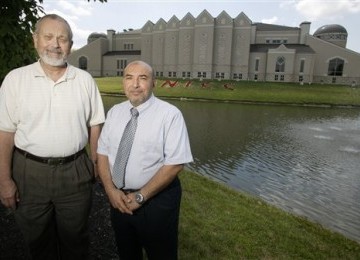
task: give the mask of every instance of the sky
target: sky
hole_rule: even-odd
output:
[[[267,0],[216,0],[179,0],[175,1],[169,0],[148,1],[144,0],[109,0],[105,3],[92,0],[59,0],[44,0],[42,5],[46,14],[55,13],[65,18],[72,28],[74,35],[74,50],[86,45],[88,36],[93,32],[106,33],[109,28],[121,33],[125,29],[140,29],[149,21],[155,23],[162,18],[167,22],[175,15],[180,20],[189,12],[196,18],[205,8],[215,19],[223,11],[227,12],[231,18],[235,18],[243,11],[253,23],[259,22],[294,27],[299,27],[303,21],[311,22],[310,35],[323,25],[334,24],[342,25],[348,32],[347,48],[360,53],[360,33],[358,28],[360,24],[360,0],[281,0],[277,1]]]

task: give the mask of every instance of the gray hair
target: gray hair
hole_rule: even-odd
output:
[[[39,19],[35,25],[35,29],[34,33],[37,34],[39,33],[41,25],[43,21],[49,19],[56,20],[65,24],[67,28],[68,32],[68,36],[70,41],[72,41],[73,35],[71,28],[69,24],[65,19],[60,16],[56,14],[47,14]]]

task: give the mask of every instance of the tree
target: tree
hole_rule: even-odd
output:
[[[36,21],[40,18],[41,14],[45,14],[42,6],[43,0],[0,0],[0,15],[1,19],[0,28],[0,84],[1,84],[6,74],[12,69],[32,63],[36,60],[36,52],[33,47],[32,38],[32,34]],[[108,1],[106,0],[98,0],[103,3]]]

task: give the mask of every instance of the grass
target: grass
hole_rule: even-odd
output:
[[[328,230],[303,218],[292,215],[272,206],[260,200],[233,190],[219,183],[197,174],[185,171],[180,174],[183,190],[182,204],[180,217],[179,240],[179,259],[222,259],[226,260],[235,259],[360,259],[360,244]]]
[[[268,204],[261,200],[231,189],[210,179],[194,173],[184,171],[180,176],[183,188],[183,194],[180,218],[179,237],[179,259],[222,259],[226,260],[237,259],[360,259],[360,243],[348,239],[342,235],[324,228],[320,225],[309,221],[304,218],[293,215]],[[199,80],[194,80],[190,86],[186,86],[188,81],[179,81],[174,87],[162,86],[167,80],[161,79],[156,82],[155,95],[169,98],[206,99],[235,102],[257,102],[306,105],[347,106],[360,107],[360,88],[352,88],[348,86],[323,85],[317,84],[308,85],[249,82],[213,81],[204,87]],[[112,93],[123,94],[121,78],[97,78],[96,80],[102,93]]]
[[[164,85],[167,79],[158,79],[154,92],[156,96],[169,98],[174,97],[192,99],[206,99],[223,101],[242,102],[273,103],[307,105],[338,106],[351,106],[360,107],[360,88],[346,86],[319,84],[303,85],[291,83],[252,82],[250,81],[206,81],[192,80],[190,86],[188,80],[179,80],[175,86],[170,88],[169,84]],[[120,77],[110,77],[106,78],[95,78],[101,91],[105,93],[117,93],[123,94],[122,82]]]

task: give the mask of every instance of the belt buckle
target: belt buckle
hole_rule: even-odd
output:
[[[61,165],[64,163],[64,159],[60,158],[50,158],[47,160],[47,164],[52,166]]]

